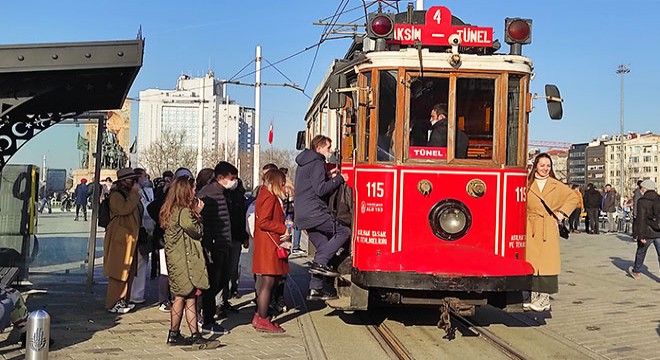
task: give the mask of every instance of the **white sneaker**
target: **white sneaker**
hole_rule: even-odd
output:
[[[538,297],[529,305],[530,309],[537,312],[549,311],[551,309],[550,298],[549,294],[545,293],[539,293]]]
[[[126,304],[124,300],[120,300],[110,309],[107,310],[111,313],[127,314],[125,313],[127,313],[134,308]]]

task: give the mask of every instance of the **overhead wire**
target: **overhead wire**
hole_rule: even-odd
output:
[[[229,81],[233,80],[235,76],[239,75],[242,71],[255,62],[255,59],[254,59],[251,61],[242,68],[235,74],[229,79]]]
[[[338,21],[340,17],[344,12],[350,0],[342,0],[335,11],[335,14],[331,18],[330,22],[324,27],[324,30],[321,35],[321,40],[324,41],[329,37],[330,31],[334,28]],[[315,53],[310,66],[303,88],[303,90],[306,90],[314,67],[317,59],[320,48],[320,43],[316,48]]]

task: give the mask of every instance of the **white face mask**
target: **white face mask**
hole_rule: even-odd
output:
[[[326,161],[330,162],[328,161],[330,161],[333,154],[333,152],[328,153],[324,154]]]
[[[223,185],[224,188],[229,190],[233,190],[237,187],[238,183],[238,181],[236,180],[231,180],[224,184]]]

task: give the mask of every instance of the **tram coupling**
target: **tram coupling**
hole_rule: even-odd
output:
[[[446,334],[444,338],[452,341],[455,337],[456,327],[451,323],[450,312],[460,316],[474,316],[476,311],[474,305],[465,302],[453,297],[443,298],[440,307],[440,318],[437,324],[437,328],[444,330]]]

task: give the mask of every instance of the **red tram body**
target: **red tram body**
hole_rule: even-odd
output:
[[[348,174],[348,185],[353,189],[354,215],[350,255],[339,268],[343,274],[336,283],[342,298],[327,303],[339,309],[367,309],[375,302],[397,305],[441,305],[469,313],[475,306],[489,304],[511,311],[522,311],[522,292],[530,289],[533,267],[525,261],[527,126],[532,98],[528,88],[532,70],[531,60],[521,55],[521,46],[531,40],[531,20],[507,19],[506,39],[512,46],[512,54],[495,54],[498,48],[492,29],[466,25],[445,7],[435,6],[425,11],[412,11],[396,14],[369,14],[367,36],[355,41],[344,59],[336,60],[316,92],[306,116],[307,130],[299,136],[299,146],[305,146],[317,133],[329,136],[338,149],[342,173]],[[447,147],[428,147],[423,144],[432,131],[423,127],[436,103],[445,104],[447,112]],[[464,134],[468,140],[467,153],[462,155],[457,140]],[[553,113],[558,91],[548,103]]]

